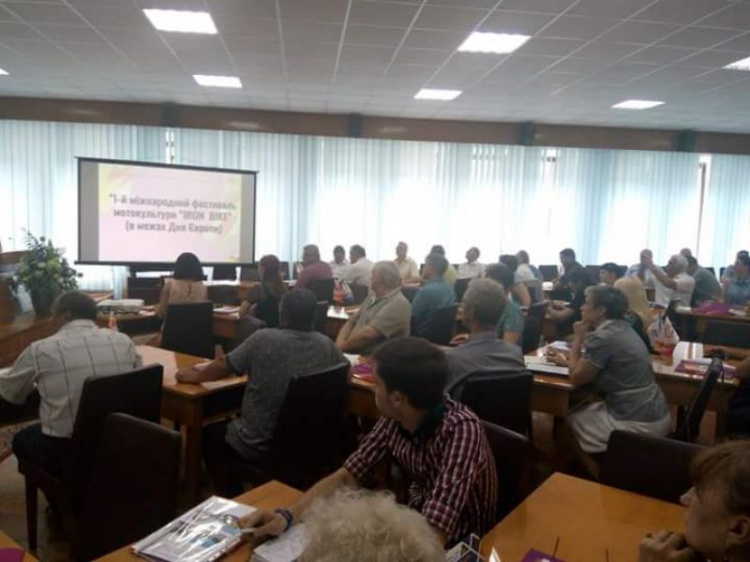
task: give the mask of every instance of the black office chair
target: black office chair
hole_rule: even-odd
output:
[[[237,279],[237,270],[236,266],[232,265],[228,265],[217,265],[213,266],[213,272],[212,279],[215,280],[232,280],[232,281]]]
[[[525,354],[529,353],[539,347],[543,329],[543,325],[539,318],[532,316],[526,316],[524,319],[524,329],[521,338],[521,342],[522,352]]]
[[[708,266],[703,269],[705,269],[712,273],[713,276],[716,277],[716,272],[714,267],[712,266]]]
[[[600,281],[600,271],[601,267],[597,265],[586,265],[585,268],[591,279],[594,284],[598,284]]]
[[[361,304],[367,298],[370,289],[366,285],[356,284],[350,284],[349,287],[351,291],[353,299],[353,304]]]
[[[709,320],[706,324],[705,330],[703,334],[703,343],[707,344],[733,347],[750,348],[750,323],[729,322],[714,320]]]
[[[720,267],[719,270],[719,279],[721,279],[724,275],[724,273],[726,269],[726,267]]]
[[[557,266],[553,265],[540,265],[538,268],[542,276],[544,281],[552,281],[557,278],[558,274],[558,270]]]
[[[459,304],[461,302],[471,280],[471,279],[468,278],[464,279],[457,279],[454,287],[454,291],[456,296],[456,300]]]
[[[18,471],[25,477],[27,524],[27,533],[30,550],[35,550],[37,545],[37,490],[42,489],[48,497],[53,498],[57,506],[77,518],[85,501],[91,482],[93,468],[100,446],[105,419],[112,413],[125,413],[141,419],[158,423],[160,419],[163,370],[162,365],[152,365],[128,373],[106,377],[90,378],[84,382],[71,440],[71,449],[62,475],[53,474],[23,458],[18,458]]]
[[[329,301],[318,301],[316,304],[316,308],[314,322],[314,330],[321,333],[326,333],[327,317],[329,306]]]
[[[292,271],[292,279],[296,280],[299,276],[300,267],[299,267],[301,263],[300,261],[295,261],[291,263]]]
[[[497,520],[501,520],[521,503],[529,494],[535,479],[531,469],[532,465],[531,460],[532,454],[529,440],[523,435],[492,423],[483,420],[482,422],[489,445],[493,455],[498,476]]]
[[[207,293],[209,300],[213,303],[230,306],[235,306],[239,305],[239,301],[237,287],[232,285],[209,285]]]
[[[256,282],[261,280],[259,266],[256,262],[254,264],[247,266],[242,266],[240,269],[240,280],[250,282]]]
[[[478,372],[473,373],[464,379],[461,383],[450,389],[450,394],[457,400],[471,408],[477,415],[481,419],[525,435],[530,431],[529,423],[530,417],[530,404],[533,385],[533,375],[527,371],[518,372],[517,370],[510,371],[499,369],[495,371]]]
[[[139,419],[126,414],[114,413],[106,416],[100,447],[94,463],[91,480],[73,538],[72,551],[76,560],[93,560],[144,537],[171,521],[175,516],[179,477],[181,441],[179,433],[167,429],[155,423]],[[113,507],[117,515],[113,518]]]
[[[291,279],[290,270],[290,263],[287,261],[281,261],[280,264],[280,272],[282,276],[283,279],[287,280]]]
[[[528,307],[527,316],[537,318],[541,321],[545,320],[546,313],[549,305],[549,301],[543,300],[544,301],[537,302],[533,304]]]
[[[720,359],[715,359],[708,368],[699,387],[694,394],[688,407],[683,410],[679,411],[675,431],[671,437],[684,442],[692,443],[700,432],[700,425],[712,392],[717,382],[719,377],[723,372],[723,364]]]
[[[427,327],[422,330],[417,330],[414,321],[416,317],[412,317],[412,322],[411,333],[415,336],[424,338],[438,345],[449,345],[455,325],[456,317],[457,305],[453,305],[440,308],[434,311]]]
[[[318,301],[326,301],[332,304],[333,300],[333,297],[335,281],[332,277],[327,279],[318,279],[311,281],[308,288],[316,295]]]
[[[207,358],[213,358],[215,354],[214,350],[213,329],[213,307],[210,301],[194,303],[182,303],[170,304],[167,309],[162,331],[161,347],[176,352]]]
[[[272,479],[276,479],[296,488],[306,489],[339,467],[343,459],[346,428],[346,411],[348,392],[349,363],[342,363],[314,373],[296,375],[289,383],[286,396],[265,458],[256,462],[243,463],[244,476],[256,486]]]
[[[600,483],[650,497],[679,504],[681,495],[692,487],[689,469],[693,456],[703,448],[699,446],[671,439],[620,430],[611,433],[600,471]]]

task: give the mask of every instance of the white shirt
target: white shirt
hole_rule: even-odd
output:
[[[353,264],[350,265],[348,270],[344,279],[346,283],[351,284],[366,285],[369,289],[371,278],[371,272],[374,266],[373,262],[364,257]]]
[[[644,275],[644,288],[655,289],[657,284],[657,280],[653,273],[647,268],[645,268]],[[634,264],[628,268],[625,274],[626,277],[637,277],[640,266],[640,264]]]
[[[692,295],[695,285],[695,281],[692,276],[686,273],[681,273],[672,279],[677,283],[677,289],[675,290],[667,287],[657,280],[655,290],[655,300],[657,304],[667,307],[672,300],[677,300],[677,306],[683,306],[690,307]]]
[[[458,272],[458,279],[467,279],[480,278],[484,277],[485,273],[485,265],[478,262],[471,263],[467,262],[459,265]]]
[[[536,278],[533,272],[528,264],[519,264],[516,273],[520,277],[522,281],[526,282],[530,281],[534,281]]]
[[[334,260],[329,262],[332,272],[333,277],[338,280],[341,280],[345,278],[350,266],[348,260],[344,259],[340,264]]]
[[[99,328],[92,320],[75,320],[66,324],[53,336],[31,343],[20,355],[11,369],[0,376],[0,396],[9,402],[17,404],[23,403],[36,386],[41,397],[40,418],[43,433],[48,436],[66,438],[71,437],[84,381],[91,377],[105,377],[131,371],[143,365],[133,342],[128,336],[106,329]]]

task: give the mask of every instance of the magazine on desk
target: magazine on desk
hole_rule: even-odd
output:
[[[255,508],[222,498],[213,496],[168,524],[132,546],[133,552],[140,557],[150,560],[164,562],[212,562],[237,547],[242,540],[242,532],[238,523],[239,519],[253,512]]]

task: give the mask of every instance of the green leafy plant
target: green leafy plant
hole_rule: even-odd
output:
[[[55,298],[63,292],[76,289],[78,273],[69,264],[62,249],[56,248],[51,241],[42,236],[38,238],[26,231],[26,246],[27,252],[21,260],[13,278],[9,280],[10,287],[16,294],[20,286],[24,286],[31,296],[37,314],[44,314],[48,313]]]

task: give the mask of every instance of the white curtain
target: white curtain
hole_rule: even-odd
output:
[[[77,259],[78,245],[78,224],[77,157],[95,157],[164,162],[165,129],[131,126],[0,120],[0,239],[4,251],[24,250],[24,230],[51,238],[54,244],[65,249],[65,255],[71,263]],[[122,268],[95,266],[75,266],[83,275],[78,284],[85,289],[120,289]]]
[[[715,155],[710,158],[709,174],[704,201],[704,207],[699,250],[699,258],[704,264],[719,267],[734,263],[736,253],[740,250],[750,250],[750,156]]]
[[[750,239],[749,202],[750,156],[713,156],[702,208],[699,155],[693,154],[377,140],[111,125],[0,121],[0,239],[5,250],[23,249],[22,229],[52,237],[72,261],[77,257],[77,215],[76,156],[168,162],[168,142],[176,163],[258,171],[256,258],[271,252],[286,260],[297,259],[305,243],[317,243],[327,259],[334,245],[363,244],[372,260],[393,258],[396,242],[406,240],[415,259],[421,262],[432,244],[444,244],[451,262],[461,262],[468,246],[479,246],[484,263],[496,261],[498,254],[527,250],[535,263],[556,264],[560,248],[574,247],[582,264],[635,262],[641,249],[650,246],[660,263],[683,247],[691,247],[705,265],[724,265]],[[83,288],[118,288],[122,268],[84,266]]]

